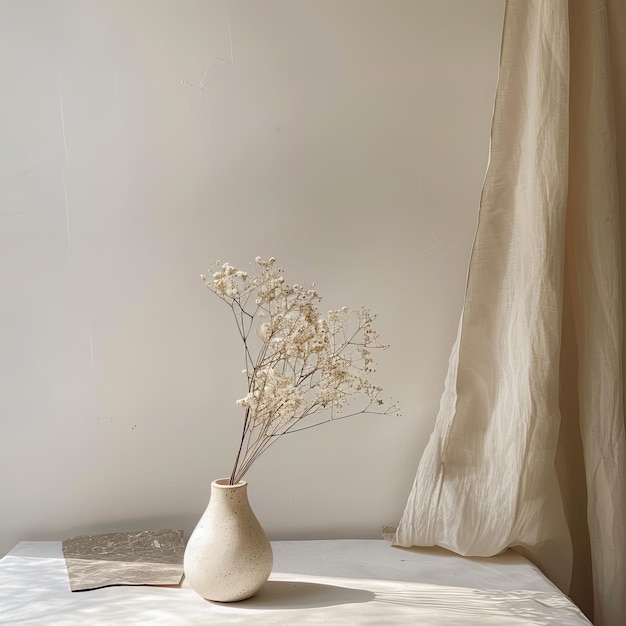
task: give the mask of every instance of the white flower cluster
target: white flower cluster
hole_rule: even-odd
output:
[[[292,420],[301,408],[304,402],[300,389],[294,386],[292,377],[282,375],[271,368],[267,368],[258,372],[253,382],[253,390],[249,392],[247,396],[237,401],[237,404],[250,409],[250,428],[269,426],[273,431],[279,429]]]
[[[266,260],[256,257],[259,273],[252,276],[247,272],[238,270],[228,263],[217,262],[210,277],[202,276],[206,286],[231,307],[245,348],[248,394],[236,402],[246,410],[240,448],[231,477],[232,484],[238,482],[256,458],[281,435],[320,424],[320,420],[307,424],[304,420],[316,414],[327,413],[328,420],[348,416],[342,413],[346,404],[358,396],[364,398],[365,406],[349,415],[360,413],[389,413],[397,411],[395,404],[384,410],[372,409],[384,403],[379,397],[382,390],[369,381],[368,376],[373,370],[372,349],[383,348],[372,325],[374,318],[368,309],[353,310],[344,308],[329,311],[327,317],[321,317],[317,308],[320,298],[316,290],[286,283],[281,269],[274,258]]]

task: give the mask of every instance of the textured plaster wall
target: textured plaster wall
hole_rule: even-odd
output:
[[[460,311],[481,186],[488,157],[488,142],[504,0],[203,0],[0,0],[0,555],[21,539],[60,539],[78,533],[170,527],[191,529],[207,503],[210,481],[231,472],[242,416],[234,400],[244,395],[240,344],[227,310],[203,288],[199,277],[216,258],[244,266],[257,255],[278,257],[290,282],[316,283],[325,307],[369,305],[377,314],[381,338],[393,346],[380,357],[376,380],[402,404],[402,418],[365,416],[300,433],[275,445],[248,473],[251,502],[271,538],[378,537],[380,525],[397,523],[435,417]]]

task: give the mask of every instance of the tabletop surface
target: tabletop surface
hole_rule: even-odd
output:
[[[274,567],[269,581],[256,596],[242,602],[223,604],[206,601],[197,595],[183,579],[182,585],[172,587],[118,586],[71,593],[60,541],[26,541],[20,543],[0,561],[0,624],[90,625],[145,624],[273,624],[413,624],[453,626],[457,624],[542,624],[577,625],[590,623],[575,606],[526,559],[511,550],[491,558],[465,558],[439,548],[392,548],[381,540],[273,541]]]

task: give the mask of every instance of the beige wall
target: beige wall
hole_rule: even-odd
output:
[[[369,305],[377,314],[381,338],[393,346],[379,358],[378,381],[402,404],[403,418],[365,416],[314,429],[278,443],[248,473],[252,504],[271,538],[378,537],[380,525],[397,523],[434,420],[459,316],[488,147],[504,0],[235,0],[231,2],[176,0],[0,0],[0,286],[0,503],[0,555],[22,539],[57,539],[80,533],[175,526],[190,530],[207,503],[210,481],[231,472],[242,416],[233,401],[243,395],[241,348],[226,309],[203,288],[199,276],[216,258],[243,265],[258,255],[278,257],[291,282],[316,283],[327,307]]]

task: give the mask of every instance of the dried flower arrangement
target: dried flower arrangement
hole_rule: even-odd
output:
[[[382,389],[369,381],[368,376],[373,370],[372,350],[388,347],[379,343],[377,333],[372,327],[374,317],[366,307],[355,310],[345,308],[330,310],[326,318],[320,318],[317,307],[320,297],[314,288],[308,289],[296,284],[291,286],[285,282],[282,270],[273,258],[266,260],[256,257],[259,273],[253,276],[226,263],[218,261],[211,276],[202,276],[205,285],[230,307],[244,345],[248,394],[236,402],[245,409],[241,441],[230,479],[231,485],[239,482],[256,459],[282,435],[313,427],[329,421],[366,413],[385,415],[399,412],[396,403],[385,407],[380,396]],[[345,407],[358,397],[365,403],[359,410],[344,413]]]

